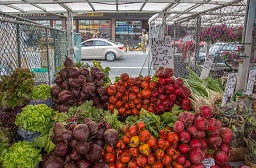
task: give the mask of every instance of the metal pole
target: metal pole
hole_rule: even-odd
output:
[[[16,37],[17,49],[18,63],[18,67],[21,68],[21,55],[20,44],[21,46],[20,39],[20,27],[19,23],[15,23],[17,24],[16,29]]]
[[[199,59],[199,54],[200,46],[199,42],[200,44],[199,40],[200,42],[200,36],[199,38],[200,32],[199,34],[201,27],[201,17],[199,14],[196,19],[196,41],[195,48],[196,46],[195,51],[195,59],[194,63],[195,67],[197,63],[198,64],[200,60]]]
[[[57,34],[59,32],[53,31],[54,33],[54,74],[58,71],[57,64],[58,66],[57,61],[57,47],[56,49],[57,42],[56,44]]]
[[[50,70],[50,66],[49,51],[49,47],[48,34],[48,30],[49,29],[45,28],[46,34],[46,47],[47,61],[48,76],[48,83],[50,86],[51,83]]]
[[[67,33],[68,49],[68,57],[73,60],[74,60],[74,41],[73,26],[73,19],[72,12],[68,11],[67,24],[67,31],[68,29]]]
[[[247,3],[247,7],[249,4],[249,8],[246,14],[247,16],[246,24],[246,28],[244,36],[244,55],[249,56],[243,58],[243,62],[239,64],[239,67],[237,81],[236,90],[241,90],[245,91],[246,89],[246,85],[248,77],[248,74],[250,66],[250,62],[252,55],[251,51],[253,46],[252,47],[253,33],[253,26],[255,22],[255,0],[251,0],[249,1],[251,2]],[[250,44],[252,45],[247,45]]]

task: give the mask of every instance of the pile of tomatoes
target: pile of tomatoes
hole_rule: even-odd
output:
[[[145,123],[141,122],[136,123],[136,124],[129,127],[125,126],[122,128],[123,136],[117,143],[115,146],[106,145],[104,152],[104,160],[108,164],[110,168],[134,168],[138,167],[149,168],[182,168],[182,165],[176,161],[180,154],[176,147],[179,140],[177,134],[171,131],[164,129],[159,131],[159,139],[157,139],[151,135],[149,131],[145,127]]]
[[[117,108],[119,115],[123,116],[126,115],[138,115],[140,110],[142,108],[149,111],[149,112],[153,112],[154,110],[154,104],[150,102],[150,98],[152,91],[153,90],[155,86],[155,82],[153,82],[149,76],[141,77],[131,77],[126,73],[124,73],[120,75],[120,79],[116,82],[108,86],[106,89],[109,99],[108,109],[112,111]]]

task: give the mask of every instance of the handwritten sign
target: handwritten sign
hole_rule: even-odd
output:
[[[253,91],[254,82],[256,74],[256,70],[250,70],[248,80],[246,92],[246,95],[250,95],[254,92]]]
[[[154,69],[158,69],[159,67],[170,68],[174,69],[174,62],[172,49],[171,42],[171,37],[169,36],[164,36],[166,37],[158,38],[153,38],[152,40],[151,51],[152,55],[153,67]]]
[[[215,160],[212,158],[208,158],[204,159],[202,163],[204,164],[205,168],[210,168],[210,167],[215,165]]]
[[[202,79],[204,79],[208,77],[210,72],[211,68],[212,65],[214,60],[214,56],[209,55],[206,59],[204,63],[200,77]]]
[[[226,102],[227,103],[230,100],[233,95],[236,85],[237,77],[237,73],[231,73],[227,75],[229,76],[228,77],[225,89],[224,96],[222,100],[222,106],[224,106]]]

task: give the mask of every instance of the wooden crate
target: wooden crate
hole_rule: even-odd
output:
[[[248,160],[247,155],[245,157],[245,164],[251,168],[256,168],[256,164],[251,162]]]
[[[229,161],[243,161],[247,152],[247,147],[241,147],[239,148],[230,148],[230,154]]]

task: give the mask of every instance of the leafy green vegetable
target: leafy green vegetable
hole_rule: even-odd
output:
[[[123,125],[122,124],[118,119],[118,111],[115,109],[113,114],[112,115],[110,111],[105,111],[105,114],[103,120],[110,124],[112,127],[120,132]]]
[[[47,128],[49,128],[51,124],[51,121],[50,123],[53,113],[53,109],[49,108],[47,105],[43,104],[39,104],[34,106],[32,105],[28,105],[23,108],[21,113],[17,114],[15,122],[16,125],[27,130],[43,133],[45,131],[49,132],[48,131]]]
[[[50,129],[49,134],[40,135],[40,136],[36,138],[34,142],[32,142],[32,146],[35,147],[44,148],[44,152],[45,150],[48,154],[54,150],[55,146],[56,145],[52,142],[51,137],[53,134],[53,129]]]
[[[0,162],[2,167],[5,168],[35,168],[39,161],[42,161],[42,158],[39,149],[33,148],[29,142],[19,142],[14,144],[3,153],[0,158]]]
[[[51,97],[51,86],[45,84],[41,84],[39,85],[34,87],[31,93],[31,99],[36,100],[45,100]]]

